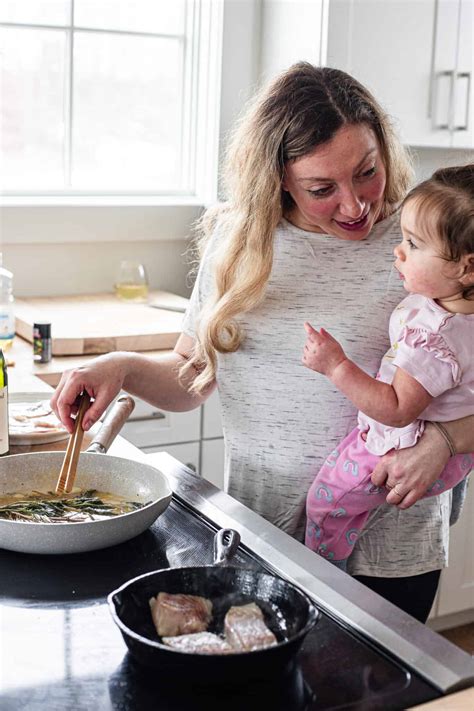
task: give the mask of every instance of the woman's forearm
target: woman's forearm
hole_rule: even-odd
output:
[[[192,370],[181,380],[179,376],[179,371],[186,359],[178,353],[174,352],[157,358],[132,353],[128,354],[127,374],[124,380],[123,387],[129,393],[139,397],[162,409],[176,412],[190,410],[201,404],[209,395],[213,388],[206,390],[205,394],[201,396],[189,393],[188,388],[193,378],[197,374]]]
[[[74,416],[77,410],[76,399],[85,389],[94,400],[84,416],[83,426],[86,431],[98,420],[109,405],[122,389],[147,401],[160,408],[177,412],[193,409],[202,403],[214,389],[212,385],[200,396],[189,393],[189,385],[198,372],[191,368],[183,379],[179,377],[180,367],[186,362],[187,352],[175,352],[155,358],[129,352],[114,352],[94,359],[83,366],[64,372],[51,400],[51,406],[70,433],[74,428]]]
[[[442,423],[443,427],[448,431],[457,453],[469,453],[474,452],[474,414],[457,420]]]

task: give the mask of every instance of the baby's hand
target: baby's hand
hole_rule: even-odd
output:
[[[304,348],[304,352],[302,361],[305,366],[330,378],[336,369],[347,357],[338,341],[322,328],[319,332],[312,327],[307,321],[304,325],[307,335],[307,339]]]

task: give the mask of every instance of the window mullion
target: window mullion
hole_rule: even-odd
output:
[[[16,27],[52,30],[63,36],[38,38],[33,48],[53,47],[55,63],[52,84],[54,102],[46,105],[54,108],[54,130],[48,131],[47,119],[37,132],[25,130],[26,137],[37,151],[39,158],[36,165],[45,165],[40,147],[49,159],[51,153],[51,164],[56,172],[39,171],[25,171],[24,188],[6,190],[5,195],[15,198],[34,196],[50,199],[93,197],[124,197],[151,199],[155,194],[159,201],[168,195],[180,201],[185,194],[194,199],[215,180],[216,107],[212,104],[218,99],[219,91],[216,80],[219,71],[213,64],[219,61],[214,34],[214,9],[222,0],[185,0],[184,27],[175,26],[182,32],[171,36],[160,33],[113,31],[75,26],[78,8],[74,0],[70,0],[68,15],[60,26],[12,23]],[[96,34],[92,47],[101,42],[98,35],[136,36],[136,42],[147,39],[176,39],[179,43],[170,42],[162,51],[160,43],[143,45],[147,52],[149,72],[138,77],[145,87],[155,88],[148,114],[143,92],[131,109],[138,107],[136,124],[132,111],[125,113],[112,114],[124,119],[125,139],[130,134],[130,148],[124,143],[123,155],[131,155],[130,162],[133,167],[122,182],[120,170],[107,174],[108,158],[113,167],[121,150],[111,151],[110,146],[117,142],[120,122],[114,123],[110,143],[93,141],[95,126],[98,136],[108,136],[106,122],[95,121],[101,106],[101,96],[95,88],[95,68],[86,54],[78,57],[76,53],[89,45],[82,34]],[[116,76],[129,87],[131,97],[137,95],[122,54],[118,62],[123,71]],[[163,169],[144,171],[144,180],[139,168],[160,165],[150,159],[153,148],[158,158],[164,156]],[[105,159],[100,164],[104,170],[95,174],[88,168],[99,161],[94,145],[104,151]],[[170,112],[177,124],[167,123],[167,101],[160,103],[160,91],[164,98],[171,97]],[[165,71],[168,47],[173,59],[169,72]],[[152,65],[148,59],[154,55],[166,58]],[[90,82],[83,82],[84,67],[89,72]],[[113,92],[114,83],[103,84],[104,90]],[[166,160],[170,160],[170,179],[166,174]],[[132,58],[141,57],[134,44]],[[84,132],[87,141],[78,138],[77,131]],[[152,79],[156,74],[163,79],[163,89],[160,82]],[[112,112],[103,111],[110,124]],[[47,71],[49,66],[43,59],[42,71]],[[153,71],[153,67],[165,67],[162,72]],[[147,141],[152,148],[146,155]],[[130,153],[136,142],[137,151]],[[36,69],[32,64],[29,76]],[[159,123],[152,123],[156,115]],[[86,101],[91,96],[90,108]]]
[[[74,0],[71,0],[70,24],[66,30],[67,34],[67,39],[66,48],[67,46],[65,89],[65,113],[64,158],[64,163],[65,183],[66,189],[70,189],[72,184],[72,141],[73,119],[73,85],[74,69],[73,64],[74,42],[74,34],[73,30],[74,24]]]
[[[186,14],[186,33],[184,79],[183,88],[183,104],[182,143],[183,147],[181,164],[182,184],[195,191],[195,155],[197,104],[196,93],[198,88],[199,72],[197,49],[198,42],[196,41],[200,18],[200,3],[196,0],[187,3]]]

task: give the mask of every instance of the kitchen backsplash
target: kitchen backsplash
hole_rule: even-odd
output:
[[[4,264],[14,273],[14,293],[16,297],[90,293],[113,291],[113,286],[120,260],[125,259],[135,259],[146,265],[151,289],[158,289],[172,292],[184,296],[189,296],[190,290],[186,285],[189,266],[185,253],[188,244],[184,241],[161,242],[77,243],[55,244],[8,244],[3,247]]]

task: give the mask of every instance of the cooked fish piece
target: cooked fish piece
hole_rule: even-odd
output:
[[[212,614],[212,602],[204,597],[182,594],[171,594],[161,591],[156,597],[149,600],[152,616],[159,637],[165,636],[169,637],[205,631],[209,624]]]
[[[225,617],[224,624],[225,638],[234,649],[236,651],[251,651],[267,647],[276,645],[277,641],[275,636],[268,628],[265,624],[262,611],[255,603],[250,603],[246,605],[231,607]]]
[[[189,634],[171,637],[162,637],[163,643],[173,648],[183,652],[206,654],[225,654],[234,653],[235,651],[228,643],[227,641],[215,634],[207,632],[198,632],[200,633]]]

